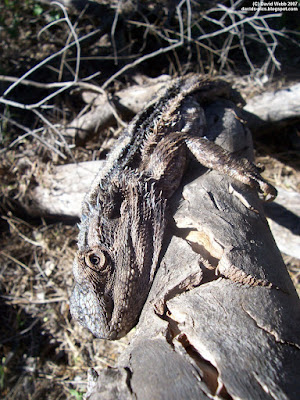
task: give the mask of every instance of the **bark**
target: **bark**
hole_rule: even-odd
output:
[[[300,391],[300,313],[299,300],[267,224],[261,203],[254,192],[243,185],[213,171],[206,171],[193,164],[186,176],[186,181],[173,200],[175,227],[168,229],[168,240],[155,280],[136,329],[135,335],[119,361],[117,367],[101,371],[99,377],[94,376],[87,395],[88,400],[114,398],[123,399],[208,399],[212,397],[230,399],[298,399]],[[249,133],[235,117],[228,103],[219,103],[205,111],[211,136],[217,136],[217,140],[232,150],[241,150],[249,139]],[[263,286],[267,282],[271,283],[270,287]],[[245,283],[252,282],[254,286]]]
[[[89,135],[102,130],[107,126],[113,122],[118,114],[127,118],[137,113],[148,103],[151,98],[155,96],[158,90],[163,87],[170,78],[168,75],[163,75],[157,78],[147,80],[131,86],[118,92],[112,97],[109,98],[106,94],[100,94],[90,91],[82,91],[82,97],[85,102],[92,105],[92,107],[90,111],[79,117],[77,117],[65,128],[64,135],[85,140]]]
[[[80,218],[81,212],[81,204],[85,195],[90,187],[94,178],[98,172],[104,165],[105,161],[99,160],[97,161],[83,162],[76,164],[70,164],[52,167],[50,171],[43,171],[37,178],[37,184],[26,197],[24,201],[25,208],[30,215],[35,216],[44,216],[71,217]],[[295,192],[289,192],[279,188],[278,191],[278,196],[274,202],[270,204],[265,204],[264,207],[271,230],[277,245],[281,252],[296,258],[300,258],[300,211],[299,207],[300,201],[300,195]]]
[[[296,192],[290,192],[280,188],[279,187],[276,202],[266,205],[265,210],[269,224],[277,245],[281,252],[296,258],[300,258],[300,194]]]
[[[271,233],[265,217],[262,204],[253,190],[229,178],[191,162],[183,183],[170,202],[170,211],[174,216],[174,223],[169,223],[164,251],[155,279],[132,340],[120,359],[116,368],[109,368],[92,377],[87,395],[89,400],[108,399],[207,399],[211,398],[238,399],[298,399],[300,392],[300,313],[299,300]],[[205,109],[208,128],[206,134],[211,139],[231,151],[239,153],[246,149],[246,156],[253,158],[250,132],[239,117],[240,110],[227,101],[219,101]],[[60,178],[52,189],[59,194],[54,201],[48,198],[47,203],[55,203],[68,189],[72,198],[76,193],[75,178]],[[76,181],[85,186],[90,185],[87,179],[93,173],[85,171],[87,175],[80,175]],[[68,207],[75,213],[75,207],[70,203]],[[60,204],[67,203],[66,197]]]
[[[282,134],[283,129],[288,126],[293,126],[300,118],[300,84],[298,83],[277,91],[269,91],[249,99],[243,111],[243,117],[247,122],[250,129],[255,137],[256,138],[270,134],[270,138]],[[300,140],[296,133],[291,129],[289,135],[289,139],[295,149],[298,149],[300,145]]]
[[[270,121],[275,122],[290,118],[300,118],[300,83],[298,83],[286,88],[276,91],[272,91],[266,92],[260,95],[255,96],[246,103],[245,110],[254,114],[262,120],[268,122]]]
[[[91,161],[74,164],[70,164],[59,166],[53,166],[49,169],[45,169],[39,172],[35,177],[36,181],[36,185],[31,188],[24,200],[24,206],[27,212],[33,216],[58,216],[75,217],[79,218],[81,214],[81,204],[85,194],[88,190],[96,174],[102,166],[103,161]]]
[[[114,121],[116,114],[126,118],[130,115],[138,113],[157,92],[171,78],[165,74],[157,78],[144,80],[138,77],[139,82],[137,84],[118,92],[109,100],[106,94],[99,94],[83,90],[82,95],[84,101],[92,106],[90,111],[83,115],[75,119],[65,128],[64,135],[86,140],[88,136],[103,129]],[[277,91],[267,92],[256,96],[249,100],[241,115],[247,122],[250,129],[256,133],[265,132],[275,128],[277,131],[279,120],[281,128],[291,123],[300,118],[300,84],[296,84],[284,89]]]
[[[81,214],[81,204],[84,196],[90,187],[94,178],[103,165],[105,161],[99,160],[97,161],[83,162],[76,164],[70,164],[58,166],[52,166],[50,170],[44,170],[35,177],[37,183],[29,192],[24,201],[25,208],[30,215],[35,216],[52,216],[75,217],[79,218]],[[281,252],[293,257],[300,258],[300,242],[299,225],[300,211],[299,207],[300,201],[300,195],[295,192],[288,192],[279,188],[278,190],[279,194],[274,203],[264,205],[269,224],[277,245]],[[220,134],[218,138],[218,143],[229,150],[234,150],[234,136],[240,136],[237,134],[223,138],[233,121],[221,120],[221,124],[225,124],[223,128],[225,133]],[[208,135],[213,140],[216,134],[215,129],[211,129]],[[249,136],[245,139],[245,144],[251,148]],[[215,105],[217,111],[222,113],[222,105]],[[233,130],[238,129],[235,119]],[[247,156],[252,157],[252,151],[249,151]]]

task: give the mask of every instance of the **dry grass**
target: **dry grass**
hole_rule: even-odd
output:
[[[278,132],[274,131],[273,136],[280,138],[279,142],[273,139],[273,143],[274,144],[266,146],[263,142],[256,141],[257,154],[255,161],[257,164],[263,166],[265,170],[262,175],[277,188],[282,188],[288,191],[296,192],[300,193],[300,162],[299,151],[288,151],[288,141],[284,134],[286,132]],[[282,254],[283,258],[293,282],[300,297],[300,259],[294,258],[288,255]],[[286,128],[289,133],[293,129],[297,129],[297,123],[294,127]],[[281,142],[285,140],[285,145]],[[268,143],[272,142],[269,138]]]
[[[70,318],[68,300],[72,285],[72,263],[76,246],[77,229],[73,226],[64,225],[60,223],[51,224],[33,225],[11,215],[5,218],[10,230],[2,240],[2,249],[0,253],[1,273],[1,289],[2,295],[0,336],[2,345],[1,388],[2,397],[9,399],[48,398],[72,398],[72,390],[80,392],[85,390],[86,374],[89,367],[104,367],[114,364],[118,355],[126,342],[126,338],[118,342],[111,342],[100,340],[94,340],[91,334]],[[41,391],[48,394],[41,397]]]
[[[84,13],[68,15],[64,8],[56,6],[59,23],[53,17],[52,9],[48,9],[38,18],[27,5],[12,0],[7,2],[11,8],[1,9],[1,15],[5,17],[7,24],[13,22],[15,15],[19,18],[18,35],[5,29],[0,30],[0,44],[3,51],[0,83],[1,95],[1,117],[0,134],[3,140],[3,147],[0,151],[0,207],[1,211],[0,290],[1,294],[0,333],[0,397],[8,400],[47,399],[80,399],[85,387],[88,367],[102,368],[115,363],[118,355],[126,345],[128,338],[115,342],[95,340],[90,333],[70,318],[68,300],[72,285],[72,263],[76,246],[77,229],[75,221],[32,219],[20,207],[26,195],[28,186],[34,184],[35,178],[47,165],[88,160],[103,157],[114,141],[114,126],[101,133],[101,138],[92,138],[82,145],[61,135],[60,128],[79,114],[87,111],[80,97],[80,89],[88,87],[97,92],[129,84],[133,70],[150,76],[166,73],[177,75],[190,71],[214,74],[231,73],[236,70],[250,75],[243,87],[249,96],[257,91],[252,78],[263,88],[263,78],[272,75],[278,66],[275,50],[279,41],[284,39],[285,33],[274,29],[270,20],[256,15],[245,21],[238,7],[239,1],[223,2],[223,5],[205,9],[198,2],[182,1],[180,7],[168,10],[155,1],[146,1],[139,12],[120,13],[116,7],[112,11],[111,25],[104,33],[98,27],[100,20]],[[257,160],[266,166],[266,177],[274,184],[300,191],[299,167],[290,151],[277,143],[273,146],[257,142],[259,150]],[[286,258],[292,278],[299,289],[300,262]]]

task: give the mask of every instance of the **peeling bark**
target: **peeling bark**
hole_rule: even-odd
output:
[[[87,398],[95,400],[110,398],[103,394],[118,389],[119,398],[134,399],[206,399],[210,398],[233,399],[298,399],[300,392],[300,313],[299,300],[288,274],[264,216],[263,207],[255,192],[227,177],[191,164],[182,187],[173,198],[174,224],[170,223],[163,254],[152,288],[138,323],[134,337],[110,376],[107,370],[101,371],[95,387],[90,389]],[[233,151],[240,151],[248,145],[248,156],[250,139],[249,133],[236,117],[237,111],[227,102],[219,102],[205,110],[208,123],[208,134],[219,143]]]

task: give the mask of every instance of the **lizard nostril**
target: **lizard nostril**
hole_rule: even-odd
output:
[[[201,78],[197,75],[189,75],[185,78],[179,78],[158,95],[157,102],[153,100],[135,117],[120,137],[107,159],[105,166],[96,177],[83,203],[83,210],[87,212],[87,216],[82,218],[79,237],[79,251],[74,267],[74,275],[78,285],[85,285],[89,288],[80,297],[72,296],[73,308],[80,302],[81,319],[97,337],[110,338],[119,337],[129,331],[137,321],[150,290],[159,263],[167,217],[165,210],[167,201],[179,186],[183,176],[189,153],[201,164],[208,169],[213,169],[264,193],[266,199],[273,199],[276,193],[275,189],[263,180],[258,171],[250,161],[238,158],[202,135],[210,134],[211,122],[207,123],[204,108],[219,98],[232,99],[233,102],[241,101],[224,81]],[[224,123],[221,114],[215,116],[214,123]],[[252,276],[241,276],[244,281],[253,282]],[[226,277],[227,269],[219,270]],[[219,211],[223,210],[218,204],[213,201]]]

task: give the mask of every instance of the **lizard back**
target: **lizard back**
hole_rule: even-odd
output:
[[[196,75],[189,75],[184,78],[178,78],[167,88],[162,90],[132,121],[125,130],[108,156],[105,166],[96,177],[89,192],[84,199],[78,242],[78,250],[73,267],[75,286],[70,301],[72,315],[83,325],[92,331],[95,336],[103,338],[116,339],[127,333],[136,323],[148,294],[157,269],[162,246],[166,222],[165,211],[167,201],[178,187],[184,173],[188,152],[192,153],[200,163],[209,168],[213,168],[238,180],[273,198],[276,193],[275,189],[263,180],[255,166],[247,160],[239,160],[212,142],[202,138],[205,126],[205,116],[202,106],[219,98],[232,98],[233,93],[229,85],[224,81],[201,78]]]

